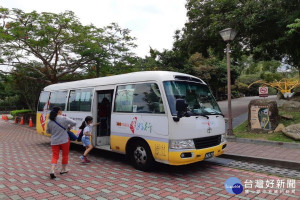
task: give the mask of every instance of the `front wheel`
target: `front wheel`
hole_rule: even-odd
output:
[[[139,170],[146,171],[150,170],[153,166],[154,162],[154,159],[152,155],[151,151],[149,147],[146,142],[141,141],[137,141],[136,143],[135,141],[134,147],[133,147],[131,152],[130,153],[131,161],[134,167]]]

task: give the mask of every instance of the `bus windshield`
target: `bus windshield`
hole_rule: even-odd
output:
[[[207,85],[202,84],[194,82],[180,81],[164,81],[164,86],[166,94],[172,115],[177,115],[176,106],[176,99],[184,99],[188,105],[188,110],[189,114],[194,115],[215,115],[222,114],[220,109]]]

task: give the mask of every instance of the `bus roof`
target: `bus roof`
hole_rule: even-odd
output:
[[[48,86],[44,88],[44,91],[48,91],[63,90],[69,89],[86,88],[99,86],[104,85],[111,85],[127,83],[132,83],[146,81],[158,81],[175,80],[175,76],[186,77],[187,77],[191,78],[195,80],[196,79],[203,84],[205,84],[202,80],[197,77],[183,73],[166,71],[143,71],[139,72],[136,72],[118,75],[102,77],[99,78],[87,79],[76,81],[62,83],[54,84]]]

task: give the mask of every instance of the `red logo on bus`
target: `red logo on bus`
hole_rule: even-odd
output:
[[[136,126],[137,121],[137,117],[134,117],[130,125],[130,129],[133,134],[134,134]]]

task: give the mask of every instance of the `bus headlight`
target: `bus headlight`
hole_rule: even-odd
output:
[[[221,137],[221,143],[226,142],[225,134],[222,134]]]
[[[170,149],[195,149],[195,146],[193,140],[189,139],[190,140],[170,140]]]

